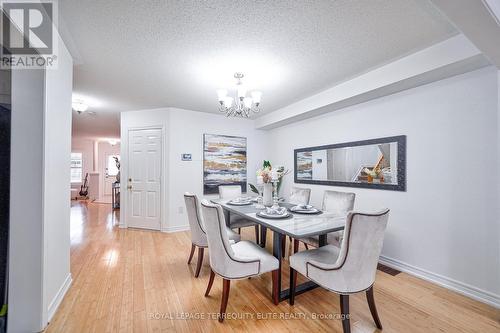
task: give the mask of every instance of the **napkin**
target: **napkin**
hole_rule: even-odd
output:
[[[297,205],[292,208],[293,211],[308,211],[313,209],[313,206],[311,205]]]
[[[275,209],[268,207],[266,209],[266,214],[271,215],[284,215],[286,212],[286,208],[282,207]]]

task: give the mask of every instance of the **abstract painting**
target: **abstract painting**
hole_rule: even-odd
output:
[[[307,151],[305,152],[301,152],[297,153],[297,178],[302,179],[312,179],[312,153],[311,151]]]
[[[203,179],[204,189],[204,194],[219,194],[218,186],[223,185],[240,185],[242,188],[242,192],[246,192],[247,178],[247,139],[244,137],[240,137],[210,134],[204,134],[204,175]]]

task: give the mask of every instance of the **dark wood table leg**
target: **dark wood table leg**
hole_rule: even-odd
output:
[[[327,245],[327,236],[326,234],[324,235],[319,235],[319,247],[321,247]]]
[[[267,227],[265,227],[262,225],[260,225],[260,246],[263,248],[265,248],[266,244],[267,234]]]
[[[229,227],[230,225],[230,211],[225,209],[223,209],[226,225]]]
[[[279,294],[281,296],[281,285],[282,265],[282,237],[283,239],[282,234],[279,233],[275,231],[273,231],[273,255],[278,259],[279,263],[278,274],[276,284],[276,289],[278,290]],[[281,297],[280,296],[280,302],[281,301]]]

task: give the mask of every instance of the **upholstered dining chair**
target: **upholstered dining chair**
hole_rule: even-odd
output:
[[[387,209],[378,213],[370,214],[355,212],[350,212],[347,217],[344,235],[340,249],[332,245],[328,245],[315,249],[296,253],[290,257],[290,305],[294,304],[297,271],[327,290],[340,294],[340,304],[343,329],[344,333],[350,333],[349,306],[349,295],[365,291],[370,311],[378,330],[383,328],[376,309],[373,292],[373,285],[375,281],[377,266],[382,247],[390,210]]]
[[[308,205],[310,201],[311,189],[309,188],[292,187],[291,193],[289,199],[288,198],[289,203],[299,205]]]
[[[189,224],[190,228],[192,245],[190,255],[187,263],[190,264],[196,248],[198,248],[198,258],[195,277],[198,277],[200,272],[203,261],[204,249],[208,247],[208,243],[206,233],[200,211],[199,202],[196,195],[189,193],[185,193],[184,197]],[[225,227],[225,231],[231,241],[239,242],[242,237],[229,228]]]
[[[241,234],[241,228],[254,226],[255,230],[255,235],[256,243],[259,243],[259,226],[254,222],[243,217],[235,215],[230,215],[229,225],[231,229],[237,229],[239,234]],[[237,185],[220,185],[219,188],[219,193],[220,199],[225,200],[229,200],[243,196],[242,195],[241,186]]]
[[[310,188],[292,187],[292,189],[288,201],[290,204],[299,205],[308,205],[310,201],[311,190]],[[286,237],[284,234],[282,237],[282,255],[285,256],[286,242]],[[289,235],[290,246],[289,247],[289,253],[291,253],[291,249],[292,239]]]
[[[255,243],[248,241],[241,241],[232,245],[225,231],[225,219],[221,205],[212,204],[204,199],[201,204],[202,215],[205,222],[207,234],[211,273],[205,296],[208,297],[216,274],[223,278],[223,291],[220,310],[219,321],[221,322],[224,320],[229,294],[231,280],[243,279],[263,274],[267,272],[272,272],[272,297],[273,301],[276,305],[279,303],[278,278],[279,263],[277,259]]]
[[[335,215],[346,215],[354,209],[355,193],[342,192],[330,190],[326,190],[324,194],[322,205],[322,210],[328,213],[331,213]],[[294,252],[298,252],[299,241],[304,243],[306,248],[310,245],[315,247],[319,246],[319,236],[313,236],[294,240]],[[327,243],[339,247],[342,239],[343,231],[329,233],[327,236]]]

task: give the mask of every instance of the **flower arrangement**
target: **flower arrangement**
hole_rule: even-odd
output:
[[[282,178],[291,172],[283,166],[278,166],[273,168],[269,160],[264,160],[262,168],[258,169],[256,173],[257,179],[257,184],[265,184],[275,182],[277,182],[277,192],[279,193],[280,188],[282,183]],[[259,190],[253,184],[249,184],[251,189],[253,193],[259,194]]]

